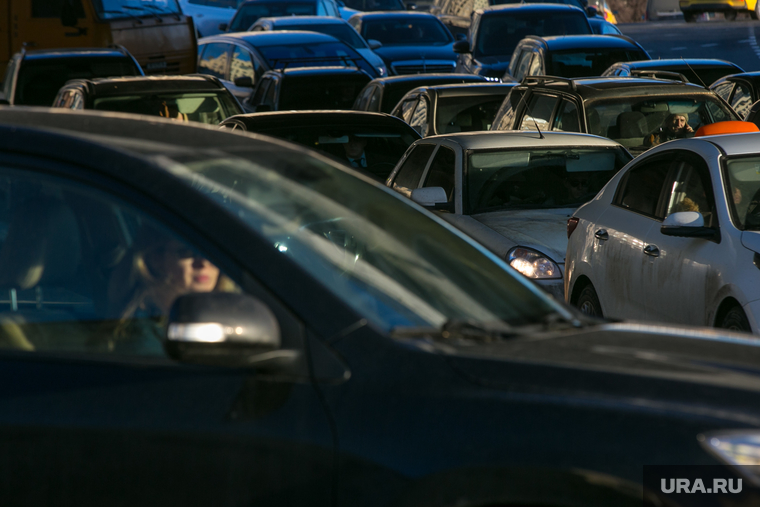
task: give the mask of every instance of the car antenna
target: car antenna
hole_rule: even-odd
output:
[[[545,139],[545,137],[540,130],[534,117],[530,117],[533,121],[537,131],[538,131],[541,140]]]
[[[693,69],[687,61],[682,57],[681,57],[684,62],[689,69],[697,78],[705,89],[708,89],[708,87],[701,78]]]
[[[528,90],[526,89],[524,93],[521,96],[516,107],[515,106],[515,111],[517,111],[521,105],[525,103],[527,108],[527,103],[525,100],[526,95]],[[534,117],[531,117],[538,132],[541,140],[545,139],[545,137],[539,129]],[[522,85],[522,83],[519,84]]]

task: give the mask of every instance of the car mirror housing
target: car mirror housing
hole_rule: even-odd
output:
[[[383,44],[379,41],[374,39],[370,39],[366,42],[371,50],[375,50],[381,48]]]
[[[718,234],[715,229],[704,226],[704,219],[701,213],[692,211],[685,211],[673,213],[667,216],[663,222],[660,230],[663,235],[680,237],[713,238]]]
[[[426,207],[433,207],[437,205],[447,203],[448,199],[445,190],[441,187],[428,187],[426,188],[421,188],[413,189],[411,193],[411,199],[415,202]]]
[[[262,301],[245,294],[216,292],[186,294],[178,298],[171,308],[164,348],[171,358],[182,361],[227,366],[255,366],[261,362],[270,362],[274,359],[293,359],[294,351],[280,351],[281,337],[279,324],[273,312]]]
[[[466,54],[471,52],[469,42],[466,40],[459,40],[453,44],[452,48],[455,53],[462,54]]]

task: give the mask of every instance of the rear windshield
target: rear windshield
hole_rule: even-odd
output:
[[[579,11],[564,12],[530,11],[516,11],[507,13],[482,16],[478,30],[473,52],[474,56],[487,56],[504,55],[511,56],[518,42],[528,35],[547,36],[570,35],[582,35],[593,34],[584,13]]]
[[[351,47],[357,49],[362,49],[367,48],[366,44],[354,29],[349,25],[340,23],[332,23],[328,24],[314,24],[292,25],[282,26],[276,27],[276,30],[300,30],[316,32],[330,35],[345,43]]]
[[[70,79],[89,79],[101,77],[137,76],[141,74],[134,62],[130,58],[112,57],[98,58],[66,58],[43,60],[23,60],[19,71],[14,104],[19,105],[52,106],[59,89]]]
[[[283,81],[280,95],[279,110],[316,110],[320,109],[333,110],[350,110],[358,94],[370,80],[367,75],[349,76],[313,76],[293,78],[287,76]]]
[[[736,114],[726,105],[712,95],[704,94],[689,96],[652,97],[642,100],[641,94],[633,96],[591,101],[587,102],[585,106],[589,133],[613,139],[634,152],[641,152],[658,143],[659,139],[653,139],[652,135],[661,134],[666,125],[666,120],[674,115],[683,115],[692,131],[678,136],[691,138],[700,126],[721,121],[739,120]]]
[[[269,3],[261,2],[242,4],[231,21],[228,31],[233,32],[248,31],[251,26],[261,17],[275,17],[301,15],[316,15],[316,2],[275,2]]]
[[[300,67],[313,67],[336,66],[357,67],[363,70],[373,77],[377,77],[377,71],[370,65],[353,49],[342,42],[331,42],[317,43],[306,45],[299,44],[258,47],[259,51],[266,61],[271,69],[293,68]]]
[[[642,51],[636,50],[627,50],[600,48],[592,49],[576,49],[550,52],[547,58],[547,65],[546,74],[550,75],[570,78],[579,77],[601,76],[605,70],[616,63],[648,59],[648,55]]]
[[[436,109],[436,129],[439,134],[474,131],[482,131],[489,130],[495,116],[507,93],[500,94],[472,96],[466,97],[439,97]]]
[[[405,16],[396,18],[386,18],[363,21],[362,26],[363,35],[366,40],[376,40],[387,46],[398,45],[446,45],[454,40],[443,24],[434,17],[417,17]]]
[[[228,117],[242,112],[226,94],[206,93],[173,93],[161,94],[112,96],[96,98],[92,107],[97,110],[110,111],[164,117],[181,121],[190,121],[216,125]]]

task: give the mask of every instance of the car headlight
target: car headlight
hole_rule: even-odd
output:
[[[534,279],[558,279],[563,277],[557,264],[541,253],[531,249],[523,247],[515,247],[507,254],[507,262],[515,269],[527,277]]]
[[[383,65],[377,67],[378,73],[379,73],[379,77],[386,77],[388,74],[387,68]]]
[[[737,471],[746,478],[756,484],[760,484],[760,432],[754,431],[730,431],[732,432],[703,434],[697,437],[702,446],[721,461],[731,466],[735,466]]]
[[[486,80],[486,81],[497,82],[502,82],[502,79],[498,77],[496,77],[484,76]]]

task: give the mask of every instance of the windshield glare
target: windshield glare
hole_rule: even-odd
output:
[[[741,230],[760,231],[760,157],[749,157],[728,159],[724,166],[729,186],[727,199],[731,206],[731,216],[735,226]]]
[[[364,40],[376,40],[387,46],[400,45],[443,45],[453,42],[453,38],[442,23],[433,17],[414,17],[409,16],[396,18],[385,18],[374,20],[365,20],[362,25]]]
[[[157,116],[183,121],[190,121],[216,125],[228,117],[239,112],[228,96],[211,93],[171,93],[165,94],[107,96],[94,99],[93,108],[98,110]]]
[[[553,12],[549,16],[545,13],[523,12],[518,11],[505,14],[481,16],[480,22],[473,50],[473,56],[487,56],[506,55],[511,56],[518,43],[528,35],[548,36],[569,35],[580,35],[593,34],[583,12],[577,11],[561,14]]]
[[[192,161],[183,166],[171,165],[170,170],[228,209],[284,256],[308,273],[373,325],[388,332],[397,327],[420,326],[439,327],[451,319],[487,323],[505,322],[512,325],[539,323],[551,313],[565,311],[527,281],[512,272],[502,261],[439,223],[433,216],[415,209],[402,197],[350,174],[347,170],[301,153],[259,149],[249,158],[215,158]],[[267,167],[260,166],[255,160],[267,160]]]
[[[543,150],[484,150],[471,152],[468,157],[467,176],[467,193],[469,200],[469,213],[473,214],[501,209],[540,209],[564,207],[575,208],[592,199],[602,188],[631,158],[623,149],[611,147],[583,149],[568,147]]]
[[[98,15],[102,19],[113,19],[134,16],[153,16],[157,14],[182,14],[181,8],[176,0],[93,0],[93,5]]]

